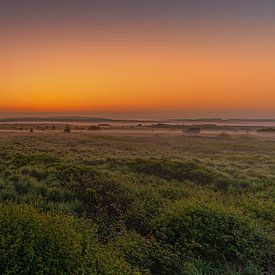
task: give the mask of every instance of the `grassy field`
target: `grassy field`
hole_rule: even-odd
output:
[[[137,131],[101,131],[64,133],[60,131],[29,132],[0,132],[0,274],[110,274],[275,274],[274,222],[275,213],[274,196],[275,168],[275,136],[231,135],[216,134],[206,135],[187,135],[177,132]]]

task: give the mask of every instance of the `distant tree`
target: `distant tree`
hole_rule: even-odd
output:
[[[186,131],[186,132],[195,133],[200,133],[202,129],[200,127],[192,126],[193,127],[189,127]]]
[[[70,125],[66,125],[65,129],[64,127],[64,132],[66,133],[70,133],[71,131]]]
[[[102,129],[98,126],[94,125],[90,125],[88,128],[88,130],[100,130]]]

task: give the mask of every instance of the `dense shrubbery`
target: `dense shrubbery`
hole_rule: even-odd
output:
[[[165,211],[161,216],[156,219],[156,238],[165,244],[170,244],[174,251],[179,252],[184,259],[193,258],[199,258],[211,262],[218,262],[222,260],[229,262],[238,263],[244,265],[249,261],[258,264],[259,266],[266,265],[271,265],[275,259],[274,248],[271,242],[261,233],[246,222],[238,215],[222,209],[220,205],[214,206],[208,206],[204,204],[180,202]]]
[[[176,161],[171,161],[155,159],[136,159],[128,162],[127,164],[130,168],[139,173],[143,173],[145,174],[152,175],[164,178],[168,180],[174,179],[182,181],[186,180],[190,180],[194,178],[189,172],[193,171],[197,169],[197,165],[192,162],[184,163]]]
[[[153,159],[136,159],[128,162],[127,165],[133,170],[138,173],[144,173],[142,174],[152,175],[163,178],[167,180],[188,181],[213,188],[214,190],[221,191],[227,191],[230,189],[237,190],[241,190],[249,186],[249,182],[245,180],[236,180],[230,177],[214,171],[201,165],[199,165],[193,162],[184,162],[167,160]]]
[[[7,273],[11,274],[43,272],[48,274],[62,273],[69,274],[154,274],[261,274],[265,272],[271,275],[274,271],[273,221],[274,211],[272,176],[268,174],[256,177],[252,165],[246,170],[244,163],[236,161],[241,157],[231,156],[233,165],[229,166],[226,162],[216,165],[208,159],[204,161],[199,157],[186,159],[152,156],[139,156],[136,150],[125,145],[125,155],[107,157],[104,150],[94,157],[87,156],[81,139],[78,144],[80,152],[71,141],[59,151],[54,142],[54,152],[45,154],[28,153],[31,144],[22,147],[23,143],[13,144],[6,154],[0,153],[0,273]],[[268,168],[275,167],[275,162],[268,158]],[[243,157],[248,162],[252,162],[251,157]],[[73,133],[64,137],[75,138]],[[224,143],[235,141],[222,139]],[[112,137],[112,143],[118,141]],[[107,140],[101,139],[102,144]]]
[[[0,251],[0,268],[1,274],[32,274],[36,273],[51,274],[90,274],[96,272],[103,274],[111,273],[117,274],[121,274],[129,272],[129,267],[123,259],[111,251],[111,247],[105,247],[99,244],[96,235],[95,230],[90,226],[85,225],[83,221],[68,217],[58,215],[42,214],[38,213],[35,209],[27,206],[17,206],[9,204],[6,205],[0,204],[0,238],[1,242]]]

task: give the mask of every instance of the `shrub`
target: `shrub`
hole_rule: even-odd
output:
[[[5,204],[1,204],[0,209],[0,273],[3,274],[104,274],[126,274],[130,270],[128,265],[122,258],[115,254],[111,248],[99,244],[96,237],[95,229],[89,227],[82,221],[74,218],[57,215],[42,214],[31,207],[19,205]]]
[[[129,167],[136,172],[151,175],[157,176],[165,179],[170,180],[174,179],[179,181],[190,180],[200,184],[211,184],[215,175],[214,173],[204,168],[199,166],[193,162],[183,162],[166,160],[150,159],[138,159],[127,162]]]
[[[18,194],[22,195],[28,193],[31,189],[31,184],[29,182],[25,181],[21,181],[19,182],[15,182],[14,185],[15,190]]]
[[[124,257],[131,265],[137,269],[141,270],[143,272],[149,271],[152,267],[153,264],[151,260],[152,246],[150,242],[151,241],[146,240],[140,235],[129,231],[129,232],[117,238],[115,244],[116,248],[120,250],[124,256]]]
[[[43,180],[47,178],[47,171],[44,167],[44,169],[36,167],[32,167],[32,169],[30,169],[29,174],[31,176],[38,179],[39,180]]]
[[[146,190],[137,192],[133,199],[131,204],[129,204],[128,210],[125,216],[125,223],[128,228],[137,230],[137,232],[143,235],[149,235],[152,230],[152,221],[155,216],[160,213],[164,206],[163,200],[161,196],[151,190],[147,189]]]
[[[9,169],[5,169],[2,173],[2,176],[6,179],[7,179],[13,176],[14,175],[14,171],[13,171]]]
[[[94,179],[95,177],[96,172],[88,167],[84,166],[72,165],[56,165],[52,172],[53,172],[57,179],[63,184],[68,186],[70,184],[74,185],[76,183],[84,183]]]
[[[48,200],[55,202],[60,202],[67,201],[65,200],[69,197],[67,195],[68,191],[64,191],[58,188],[54,187],[51,188],[47,190],[47,195],[46,195]]]
[[[70,183],[70,187],[74,192],[77,198],[85,204],[87,213],[92,215],[101,216],[104,220],[106,217],[106,215],[112,220],[116,219],[126,212],[130,205],[133,198],[133,191],[122,183],[113,179],[109,173],[105,173],[88,169],[90,170],[79,170],[84,173],[77,174],[79,181],[75,181]]]
[[[187,173],[191,171],[189,170],[195,169],[197,168],[196,164],[191,162],[186,163],[182,163],[177,161],[172,161],[161,159],[136,159],[128,162],[128,166],[136,172],[151,175],[162,177],[169,180],[169,179],[173,179],[182,180],[186,179]]]
[[[274,259],[274,248],[269,240],[260,232],[249,225],[247,221],[242,220],[237,214],[228,211],[222,210],[222,207],[216,206],[208,206],[197,203],[187,203],[181,202],[169,208],[161,216],[156,219],[156,238],[163,243],[172,245],[173,249],[179,252],[184,259],[193,258],[200,258],[204,260],[216,262],[220,260],[225,260],[229,262],[235,262],[244,263],[251,261],[258,264],[267,266],[271,264]]]
[[[220,191],[227,191],[231,189],[235,184],[234,185],[234,180],[233,182],[230,178],[222,177],[219,177],[215,178],[214,182],[214,186],[215,190]]]
[[[214,178],[214,174],[207,170],[202,168],[196,168],[198,169],[191,170],[189,176],[190,179],[195,182],[199,183],[203,185],[211,184]]]
[[[10,188],[5,189],[7,190],[2,190],[0,195],[1,201],[12,201],[16,199],[17,198],[16,191],[15,193],[14,189]]]
[[[114,244],[117,249],[121,252],[126,260],[137,270],[142,271],[142,274],[181,274],[183,267],[178,255],[165,247],[160,245],[153,237],[146,238],[134,232],[128,231],[129,232],[119,237]]]

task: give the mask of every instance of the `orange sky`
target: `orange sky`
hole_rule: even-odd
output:
[[[2,33],[3,42],[0,46],[0,111],[106,111],[110,112],[153,111],[216,111],[229,111],[240,110],[275,111],[275,42],[274,29],[264,32],[248,33],[244,31],[224,33],[222,29],[208,30],[189,29],[179,36],[180,30],[167,29],[130,32],[129,30],[113,32],[107,30],[100,32],[90,32],[84,28],[82,30],[72,29],[68,32],[61,29],[39,32],[35,30],[28,33]]]

